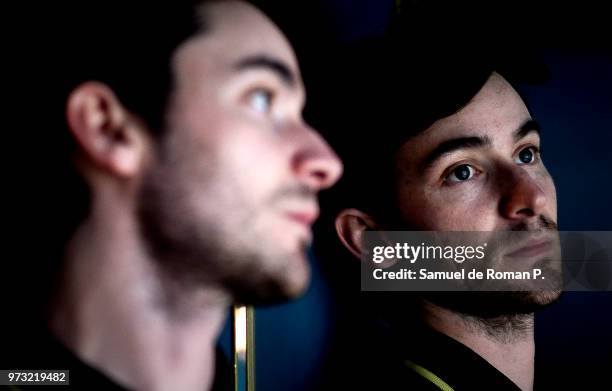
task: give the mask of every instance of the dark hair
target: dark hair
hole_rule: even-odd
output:
[[[468,103],[484,84],[493,71],[488,64],[471,61],[463,63],[454,59],[451,53],[417,51],[388,38],[363,42],[350,49],[350,59],[341,75],[333,104],[335,115],[328,120],[324,133],[345,164],[344,174],[339,183],[325,195],[327,199],[334,198],[333,214],[346,207],[354,207],[383,220],[395,211],[395,201],[392,189],[394,182],[394,157],[398,149],[410,138],[424,131],[437,120],[455,113]]]

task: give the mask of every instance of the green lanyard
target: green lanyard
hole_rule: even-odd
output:
[[[452,387],[439,377],[432,372],[425,368],[409,360],[406,360],[405,363],[408,367],[421,376],[436,386],[443,391],[454,391]]]

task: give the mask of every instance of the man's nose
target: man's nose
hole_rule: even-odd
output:
[[[324,139],[314,130],[303,124],[303,128],[297,141],[299,145],[294,155],[292,164],[294,172],[300,182],[306,185],[316,191],[330,187],[340,178],[343,168],[341,161]]]
[[[506,218],[512,220],[523,220],[542,215],[546,207],[547,203],[546,194],[536,179],[531,176],[526,170],[520,167],[513,167],[507,171],[502,183],[503,192],[500,207],[500,213]]]

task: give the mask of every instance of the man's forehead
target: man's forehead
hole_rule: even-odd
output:
[[[205,51],[214,54],[210,59],[215,59],[222,64],[232,64],[245,57],[260,55],[281,60],[297,74],[298,70],[296,60],[292,48],[283,34],[273,22],[257,8],[245,2],[239,1],[208,2],[200,7],[200,14],[207,27],[203,34],[195,36],[193,40],[197,42],[203,56]]]
[[[530,119],[530,114],[521,98],[511,85],[499,74],[494,73],[487,81],[483,87],[463,109],[452,115],[438,120],[423,132],[407,140],[400,149],[398,155],[404,159],[409,158],[418,158],[437,147],[440,143],[457,138],[474,137],[496,141],[513,140],[516,131]]]
[[[529,113],[522,99],[513,87],[499,74],[493,73],[477,94],[462,109],[450,116],[436,121],[429,129],[424,132],[422,136],[430,136],[442,133],[451,136],[467,132],[481,133],[509,127],[513,130],[529,117]]]

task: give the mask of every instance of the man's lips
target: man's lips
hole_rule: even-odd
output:
[[[299,223],[306,226],[310,227],[318,217],[319,212],[315,209],[316,210],[302,211],[290,211],[285,214],[290,218],[290,219]]]
[[[552,241],[548,239],[540,239],[538,240],[531,240],[525,245],[521,247],[516,250],[506,254],[507,257],[514,258],[529,258],[537,256],[544,254],[548,252],[552,249]]]

